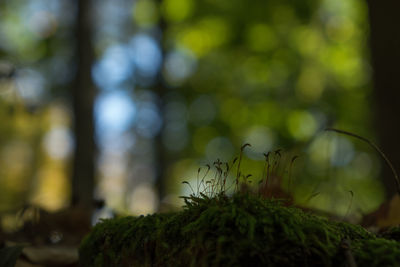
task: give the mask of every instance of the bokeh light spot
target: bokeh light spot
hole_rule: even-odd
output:
[[[165,17],[167,21],[176,22],[180,22],[190,16],[194,8],[194,1],[192,0],[165,0],[167,1],[163,1],[162,8]]]
[[[156,40],[150,36],[145,34],[136,34],[130,42],[130,56],[138,70],[138,74],[146,78],[151,79],[157,74],[162,63],[162,57],[160,48]]]
[[[95,64],[92,70],[92,74],[95,82],[100,88],[108,90],[117,86],[128,79],[132,76],[134,70],[133,65],[129,59],[129,51],[127,46],[121,45],[113,45],[106,50],[100,61]]]
[[[317,124],[316,120],[313,116],[313,115],[306,111],[294,111],[290,113],[287,121],[287,125],[290,133],[295,139],[300,140],[305,140],[309,138],[314,134],[317,129]]]
[[[274,136],[272,132],[267,128],[263,126],[255,126],[251,128],[250,128],[246,134],[245,140],[244,143],[248,143],[252,145],[252,149],[245,150],[246,155],[253,159],[259,160],[264,158],[262,154],[263,153],[271,150],[274,144]]]
[[[133,12],[133,16],[134,20],[138,25],[143,26],[151,26],[157,23],[159,17],[157,4],[152,0],[137,0],[134,6]]]
[[[98,129],[97,134],[101,136],[111,134],[120,134],[127,130],[133,122],[136,112],[136,107],[134,103],[126,92],[122,91],[113,91],[109,92],[105,92],[100,95],[96,101],[95,111],[97,122]]]
[[[165,64],[164,75],[168,83],[175,86],[179,85],[195,71],[196,65],[196,59],[192,53],[186,49],[179,49],[171,52],[166,55],[166,60]]]
[[[56,126],[49,130],[44,137],[44,146],[47,152],[52,158],[60,160],[67,158],[71,154],[73,147],[73,140],[72,135],[68,128],[61,126]]]
[[[201,57],[208,53],[212,50],[221,46],[227,42],[230,38],[231,30],[228,23],[223,19],[216,17],[209,17],[203,19],[198,23],[192,27],[188,27],[181,33],[179,38],[180,44],[194,52],[198,56],[196,57]]]
[[[130,200],[130,207],[129,207],[132,213],[136,215],[145,215],[154,213],[156,211],[158,200],[155,191],[150,184],[143,183],[138,185],[137,185],[131,195]]]
[[[213,139],[207,144],[206,149],[206,156],[209,161],[214,161],[218,159],[219,159],[226,162],[232,159],[234,152],[234,148],[231,142],[228,138],[220,136]]]

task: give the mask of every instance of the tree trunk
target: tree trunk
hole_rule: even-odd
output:
[[[80,206],[90,210],[93,202],[95,164],[95,154],[94,129],[93,106],[95,94],[96,93],[91,76],[91,70],[93,58],[92,36],[90,16],[90,0],[77,0],[77,20],[75,33],[76,35],[76,74],[74,85],[72,89],[75,143],[75,151],[73,163],[72,184],[72,202],[73,206]]]
[[[398,79],[400,78],[400,70],[399,66],[400,58],[400,29],[399,31],[400,19],[399,11],[400,9],[400,1],[395,0],[383,1],[367,0],[369,11],[371,60],[373,69],[374,98],[376,104],[375,121],[379,142],[379,144],[383,151],[392,162],[396,170],[400,170],[400,126],[399,122],[400,106],[400,84]],[[396,193],[396,187],[393,175],[387,165],[382,162],[382,178],[387,196],[390,197]]]
[[[164,82],[162,74],[162,70],[165,58],[165,41],[166,23],[163,17],[161,15],[158,24],[159,29],[162,35],[160,39],[160,47],[162,55],[162,63],[159,71],[157,77],[156,83],[154,87],[154,91],[157,95],[158,99],[157,98],[158,103],[157,104],[159,112],[161,116],[162,122],[162,126],[154,141],[156,156],[155,154],[156,173],[155,186],[156,190],[159,200],[159,210],[162,203],[161,203],[166,194],[165,185],[166,181],[165,177],[166,169],[166,160],[167,160],[165,148],[163,144],[162,137],[163,131],[165,127],[165,94],[167,93],[167,89]],[[163,0],[158,0],[158,4],[161,6]]]

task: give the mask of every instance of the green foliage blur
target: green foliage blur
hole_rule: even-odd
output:
[[[249,143],[253,146],[247,150],[242,172],[261,177],[264,152],[283,148],[288,158],[300,156],[293,168],[293,181],[291,192],[299,203],[344,214],[352,201],[351,211],[359,215],[376,207],[383,199],[382,187],[378,179],[379,167],[377,156],[368,146],[356,140],[323,131],[328,126],[347,130],[372,139],[370,70],[367,45],[368,31],[366,3],[360,0],[337,1],[331,0],[283,1],[205,0],[138,0],[134,1],[117,1],[111,5],[100,1],[94,3],[96,65],[101,63],[110,47],[128,47],[135,36],[150,36],[160,49],[162,64],[154,71],[161,75],[146,75],[138,61],[122,84],[100,89],[99,97],[117,90],[130,98],[135,111],[129,126],[119,134],[125,138],[99,139],[98,193],[114,208],[135,212],[150,212],[157,201],[170,201],[187,192],[185,187],[180,187],[183,180],[195,182],[198,168],[217,159],[230,162],[238,153],[242,144]],[[41,0],[37,5],[20,0],[1,2],[0,56],[2,61],[16,66],[18,76],[14,79],[1,79],[0,112],[0,182],[1,210],[5,210],[19,199],[45,204],[50,200],[62,198],[53,209],[66,205],[69,192],[68,173],[73,142],[71,135],[69,86],[74,69],[69,68],[73,43],[71,28],[74,22],[74,6],[70,1],[57,0],[47,9]],[[163,172],[167,190],[165,198],[157,200],[154,188],[154,173],[157,168],[155,146],[165,155]],[[104,144],[130,139],[133,144],[125,151],[119,146],[111,152]],[[62,155],[52,150],[62,142],[66,146]],[[137,210],[137,202],[149,206],[147,210]],[[282,171],[283,185],[286,189],[288,174]],[[120,76],[120,72],[107,72],[103,75]],[[140,202],[137,197],[146,198],[151,193],[154,197]],[[114,58],[114,69],[123,64]],[[354,191],[354,200],[350,199],[349,190]],[[12,116],[7,113],[9,109],[16,109]],[[155,143],[161,137],[162,143]],[[162,107],[157,106],[161,99]]]
[[[368,28],[366,20],[366,7],[364,1],[303,1],[294,3],[290,1],[252,1],[250,5],[243,1],[200,1],[185,1],[171,0],[165,2],[162,14],[169,23],[166,33],[166,49],[185,49],[196,59],[197,68],[193,75],[181,82],[176,82],[168,76],[169,70],[165,71],[167,81],[174,85],[186,109],[190,140],[180,154],[182,159],[176,166],[176,177],[180,178],[182,172],[190,167],[194,170],[182,176],[193,177],[198,164],[197,158],[207,158],[209,163],[218,158],[230,160],[239,153],[240,146],[248,141],[252,146],[247,155],[250,159],[244,172],[260,178],[262,168],[263,152],[282,148],[290,154],[301,156],[294,166],[294,194],[298,197],[298,201],[343,214],[350,203],[349,189],[355,192],[353,210],[369,210],[381,200],[382,192],[377,176],[379,169],[375,156],[366,145],[348,138],[323,131],[324,127],[333,126],[352,131],[371,138],[370,79],[367,42]],[[179,146],[183,138],[177,138],[175,144],[172,137],[167,142],[172,149]],[[314,193],[319,196],[309,200]]]

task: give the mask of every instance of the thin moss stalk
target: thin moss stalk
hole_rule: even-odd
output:
[[[394,177],[398,194],[400,195],[400,181],[397,173],[394,167],[391,162],[383,152],[378,146],[368,139],[359,135],[346,131],[338,129],[332,128],[327,128],[324,130],[329,131],[333,131],[342,134],[354,137],[363,141],[370,145],[374,150],[378,152],[378,153],[384,160],[391,170]]]

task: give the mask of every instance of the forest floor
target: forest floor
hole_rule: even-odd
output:
[[[212,179],[204,180],[211,167],[197,184],[196,191],[188,182],[184,182],[192,191],[192,195],[181,197],[185,203],[183,210],[135,217],[129,216],[103,220],[92,228],[87,217],[87,210],[73,208],[54,213],[48,213],[40,209],[25,210],[21,215],[30,217],[16,233],[6,234],[0,229],[0,266],[10,267],[73,266],[95,267],[124,266],[347,266],[399,266],[400,258],[400,238],[399,215],[400,199],[398,195],[381,205],[379,209],[363,218],[364,225],[377,226],[380,231],[368,231],[360,225],[344,222],[342,217],[334,219],[315,215],[315,211],[298,207],[293,204],[292,196],[280,187],[281,181],[276,172],[280,155],[279,150],[274,152],[275,159],[270,160],[270,153],[266,154],[265,176],[256,187],[249,185],[248,176],[241,175],[240,168],[243,150],[248,144],[242,146],[239,158],[234,160],[231,166],[224,164],[218,160],[213,163],[217,173]],[[237,162],[236,177],[231,186],[227,188],[228,173]]]
[[[53,213],[51,213],[37,207],[30,206],[24,209],[16,215],[16,221],[23,224],[14,231],[7,231],[0,229],[0,267],[37,267],[58,266],[73,267],[78,266],[79,259],[78,250],[80,243],[84,236],[90,232],[91,228],[87,210],[79,208],[70,208]]]

